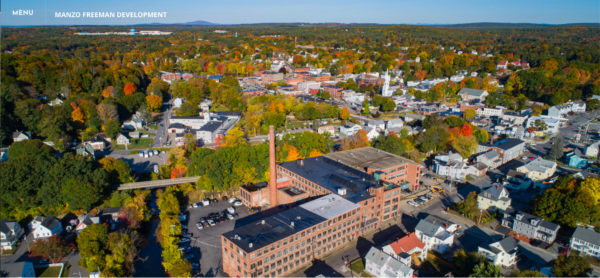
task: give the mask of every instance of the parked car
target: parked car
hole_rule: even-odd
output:
[[[169,140],[167,143],[167,146],[170,146],[171,144],[171,142]]]
[[[144,152],[143,151],[139,151],[139,156],[143,158],[144,156]]]
[[[149,152],[148,152],[150,157],[152,157],[154,155],[151,149]]]
[[[238,201],[237,200],[234,204],[234,206],[241,206],[244,204],[242,202]]]
[[[231,197],[231,199],[230,197],[228,201],[231,203],[235,203],[237,200],[237,198],[233,197]]]
[[[238,217],[239,216],[238,213],[235,213],[231,215],[234,217]]]
[[[203,207],[203,204],[200,202],[198,202],[197,205],[200,209],[201,208]]]
[[[227,207],[227,211],[230,213],[235,213],[235,208],[233,207],[229,207],[228,209]]]
[[[179,244],[180,243],[190,242],[190,239],[188,238],[182,238],[179,240]]]
[[[231,214],[227,214],[227,218],[230,220],[233,220],[234,218],[235,217]]]
[[[211,201],[214,203],[218,203],[218,200],[216,198]]]
[[[181,227],[183,229],[187,229],[187,225],[182,224]]]
[[[188,204],[188,209],[190,209],[194,207],[191,203],[189,206]]]
[[[193,208],[198,208],[198,204],[194,203],[193,202],[193,206],[192,204]]]
[[[413,206],[417,206],[417,203],[413,202],[414,201],[409,201],[408,204]]]
[[[207,222],[208,222],[210,226],[215,226],[216,224],[215,223],[212,219],[208,219]]]
[[[205,197],[202,201],[203,205],[206,206],[210,205],[210,200],[206,198]]]
[[[462,233],[462,231],[460,230],[458,230],[454,233],[457,235],[461,235]]]
[[[192,234],[188,233],[183,233],[181,234],[182,236],[187,238],[192,237]]]
[[[180,212],[178,216],[180,221],[184,221],[188,218],[187,217],[185,214],[181,213]]]
[[[224,202],[228,201],[228,200],[227,196],[222,196],[222,201]]]
[[[159,151],[158,150],[154,150],[154,155],[159,155]]]

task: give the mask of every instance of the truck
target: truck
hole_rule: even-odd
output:
[[[153,169],[154,167],[154,172],[157,173],[159,173],[159,169],[158,165],[154,165]]]

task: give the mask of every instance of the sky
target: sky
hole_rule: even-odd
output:
[[[456,1],[440,0],[303,0],[299,1],[281,0],[135,0],[1,0],[0,26],[29,25],[132,25],[156,22],[167,23],[182,23],[199,20],[223,24],[274,23],[302,22],[317,23],[329,22],[348,23],[415,24],[447,24],[485,22],[562,24],[569,23],[600,23],[600,0],[460,0]],[[129,18],[116,17],[118,12],[166,12],[166,17],[160,18]],[[83,12],[114,12],[115,18],[95,18],[83,17]],[[81,17],[58,18],[55,12],[79,12]],[[14,15],[19,10],[33,10],[33,15]]]

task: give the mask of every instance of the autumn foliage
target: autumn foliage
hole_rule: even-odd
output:
[[[464,124],[461,128],[461,135],[465,137],[470,137],[472,135],[473,131],[473,130],[470,124]]]
[[[114,88],[113,86],[109,86],[103,90],[102,95],[105,98],[113,96],[114,92]]]
[[[131,83],[127,83],[124,88],[124,91],[125,95],[129,95],[134,93],[136,90],[135,85]]]
[[[147,106],[149,110],[153,111],[158,112],[162,106],[162,98],[158,96],[154,95],[148,95],[150,96],[146,96]]]
[[[184,166],[180,165],[176,165],[171,173],[171,178],[178,178],[185,177],[185,176],[187,173],[187,168]]]
[[[77,123],[82,124],[84,123],[85,118],[85,114],[81,108],[75,102],[71,102],[71,107],[72,105],[73,110],[71,114],[72,120]]]

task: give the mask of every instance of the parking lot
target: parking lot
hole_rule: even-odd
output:
[[[185,209],[184,213],[186,214],[187,219],[181,223],[188,225],[188,233],[192,234],[190,244],[194,258],[189,261],[194,262],[200,262],[200,276],[209,277],[226,277],[227,275],[222,272],[221,263],[221,235],[234,229],[238,220],[250,214],[248,208],[244,206],[239,206],[235,207],[235,211],[239,216],[233,220],[227,220],[213,226],[206,227],[202,230],[198,230],[196,224],[201,217],[207,218],[210,213],[216,213],[221,212],[234,205],[220,199],[218,203],[211,203],[208,207]]]
[[[127,155],[110,155],[115,158],[123,160],[128,163],[133,171],[137,173],[148,172],[152,172],[154,165],[160,165],[165,164],[168,157],[168,153],[163,154],[162,152],[156,156],[154,155],[148,158],[140,157],[139,154]]]

